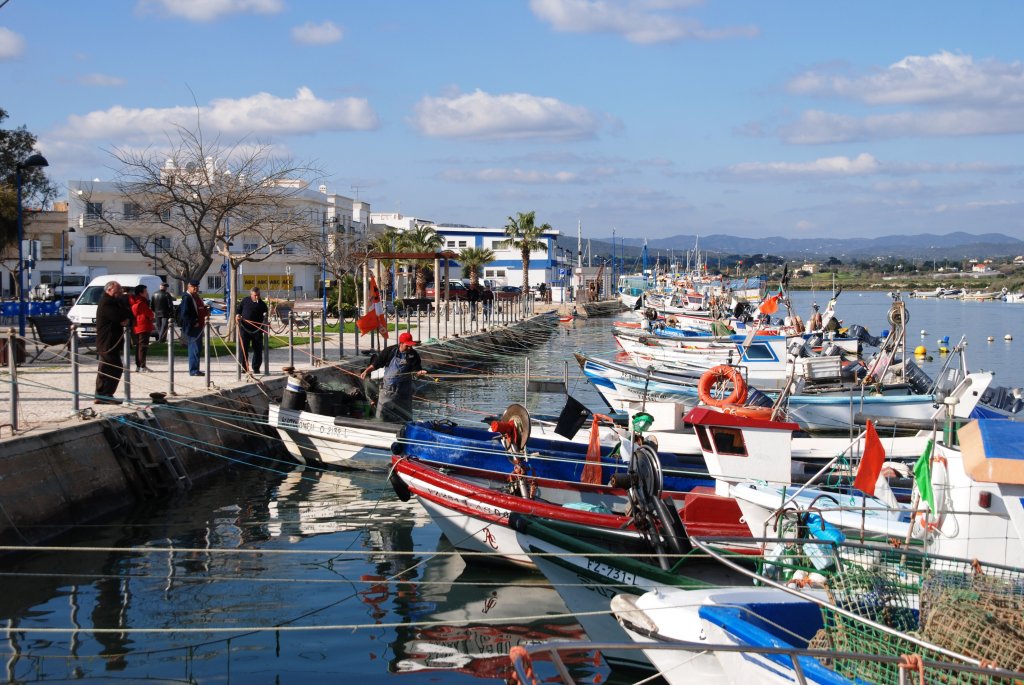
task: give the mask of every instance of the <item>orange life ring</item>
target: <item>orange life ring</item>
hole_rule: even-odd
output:
[[[740,371],[735,367],[724,365],[718,365],[705,372],[701,377],[698,383],[697,390],[700,401],[709,406],[722,407],[726,405],[742,405],[746,401],[747,387]],[[711,392],[714,385],[728,381],[733,385],[732,393],[723,399],[715,398]]]
[[[772,417],[773,407],[738,405],[724,405],[720,407],[724,413],[727,413],[756,420],[770,421]]]

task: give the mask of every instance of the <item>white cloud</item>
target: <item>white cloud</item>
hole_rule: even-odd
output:
[[[282,98],[266,93],[260,93],[241,99],[217,99],[197,110],[190,106],[163,108],[130,108],[119,106],[82,115],[73,115],[56,134],[61,139],[91,139],[112,141],[162,139],[165,133],[176,125],[194,126],[198,116],[204,130],[243,136],[251,133],[272,135],[310,133],[321,130],[370,130],[378,125],[378,118],[367,101],[361,98],[348,98],[331,101],[318,99],[309,88],[301,87],[293,99]]]
[[[283,0],[139,0],[137,10],[144,13],[150,12],[197,22],[206,22],[215,20],[227,15],[247,13],[264,14],[274,14],[284,10]]]
[[[293,27],[291,30],[292,37],[294,41],[301,44],[314,45],[322,45],[334,43],[340,41],[343,36],[342,29],[329,20],[319,24],[308,22],[300,26]]]
[[[1024,104],[1024,65],[1020,62],[1005,63],[994,60],[974,61],[971,56],[943,51],[929,56],[908,56],[885,68],[863,76],[852,77],[812,71],[794,78],[788,85],[790,91],[799,94],[836,96],[875,105],[898,104],[947,104],[957,106],[970,106],[995,105],[1001,107]]]
[[[541,139],[577,139],[594,137],[600,127],[598,119],[585,108],[566,104],[554,98],[518,93],[492,95],[479,90],[469,94],[458,94],[448,97],[424,97],[416,106],[412,124],[429,137],[498,140]]]
[[[733,176],[744,177],[812,176],[857,176],[878,173],[881,164],[869,153],[862,153],[855,158],[842,156],[821,158],[807,162],[747,162],[728,167],[728,173]]]
[[[79,76],[78,79],[79,84],[88,86],[109,87],[114,87],[123,85],[127,82],[121,77],[98,73],[92,73]]]
[[[1024,132],[1024,108],[993,108],[989,109],[956,109],[925,112],[911,111],[860,118],[816,110],[804,112],[798,121],[781,127],[778,132],[785,142],[796,144],[811,144],[834,143],[905,137],[952,137],[978,135],[1018,134]]]
[[[684,0],[530,0],[530,8],[536,16],[552,25],[555,30],[565,32],[595,33],[599,32],[617,34],[634,43],[647,44],[691,39],[698,40],[715,40],[727,38],[756,36],[760,33],[756,26],[741,26],[712,29],[706,27],[698,20],[680,15],[677,10],[695,5],[700,2]]]
[[[590,183],[618,174],[614,168],[602,167],[577,172],[560,170],[555,171],[526,170],[518,168],[503,169],[499,168],[490,168],[471,171],[450,170],[441,174],[445,179],[455,181],[467,181],[491,183],[536,184],[583,184]]]
[[[0,61],[12,60],[18,57],[23,53],[25,46],[25,41],[23,37],[7,28],[0,26]]]

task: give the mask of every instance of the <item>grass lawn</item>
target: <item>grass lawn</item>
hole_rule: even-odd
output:
[[[227,342],[217,338],[210,341],[211,356],[234,355],[236,347],[235,342]],[[155,343],[150,345],[148,355],[154,358],[166,358],[167,352],[167,343]],[[270,341],[270,349],[288,348],[288,339],[271,336]],[[175,357],[187,357],[187,346],[176,340],[175,351]],[[309,337],[294,337],[294,343],[296,347],[309,345]],[[319,343],[320,337],[315,337],[315,344]]]

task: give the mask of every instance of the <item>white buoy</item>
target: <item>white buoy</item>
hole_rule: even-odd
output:
[[[921,338],[922,337],[925,337],[928,333],[925,329],[922,329],[920,333]]]
[[[1004,340],[1007,341],[1012,341],[1013,337],[1011,334],[1007,334],[1005,335],[1004,336]]]
[[[988,342],[993,342],[994,340],[994,336],[988,336],[987,339]]]

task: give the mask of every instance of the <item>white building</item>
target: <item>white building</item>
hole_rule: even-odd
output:
[[[406,216],[399,213],[376,213],[372,215],[372,224],[392,227],[405,231],[420,226],[430,226],[444,241],[444,249],[456,252],[469,247],[488,248],[495,252],[495,260],[485,267],[483,277],[499,285],[523,286],[522,254],[520,250],[511,246],[511,242],[503,228],[475,227],[447,224],[437,224],[429,220]],[[560,232],[555,229],[542,233],[539,240],[545,245],[542,249],[533,251],[530,256],[529,283],[534,286],[544,283],[555,288],[570,284],[572,276],[572,265],[556,244]],[[468,277],[460,268],[452,268],[448,276],[454,279]]]
[[[138,206],[126,201],[113,183],[95,180],[69,182],[68,227],[74,229],[73,263],[89,268],[94,275],[109,273],[153,273],[164,277],[171,283],[173,292],[181,292],[183,284],[176,282],[156,263],[142,256],[138,243],[149,244],[158,252],[171,247],[170,241],[182,239],[180,234],[157,221],[148,221],[140,215]],[[319,297],[324,265],[318,255],[303,244],[289,243],[274,251],[264,238],[252,231],[231,235],[230,216],[225,222],[233,256],[254,253],[261,261],[244,262],[239,266],[238,283],[243,292],[253,285],[259,285],[270,297]],[[370,204],[341,195],[329,194],[326,185],[316,190],[303,187],[288,199],[307,218],[310,235],[327,237],[331,233],[366,235],[370,216]],[[215,258],[213,265],[201,279],[201,291],[210,295],[225,289],[228,269],[223,259]],[[102,231],[100,216],[116,218],[123,225],[129,226],[129,237]]]

